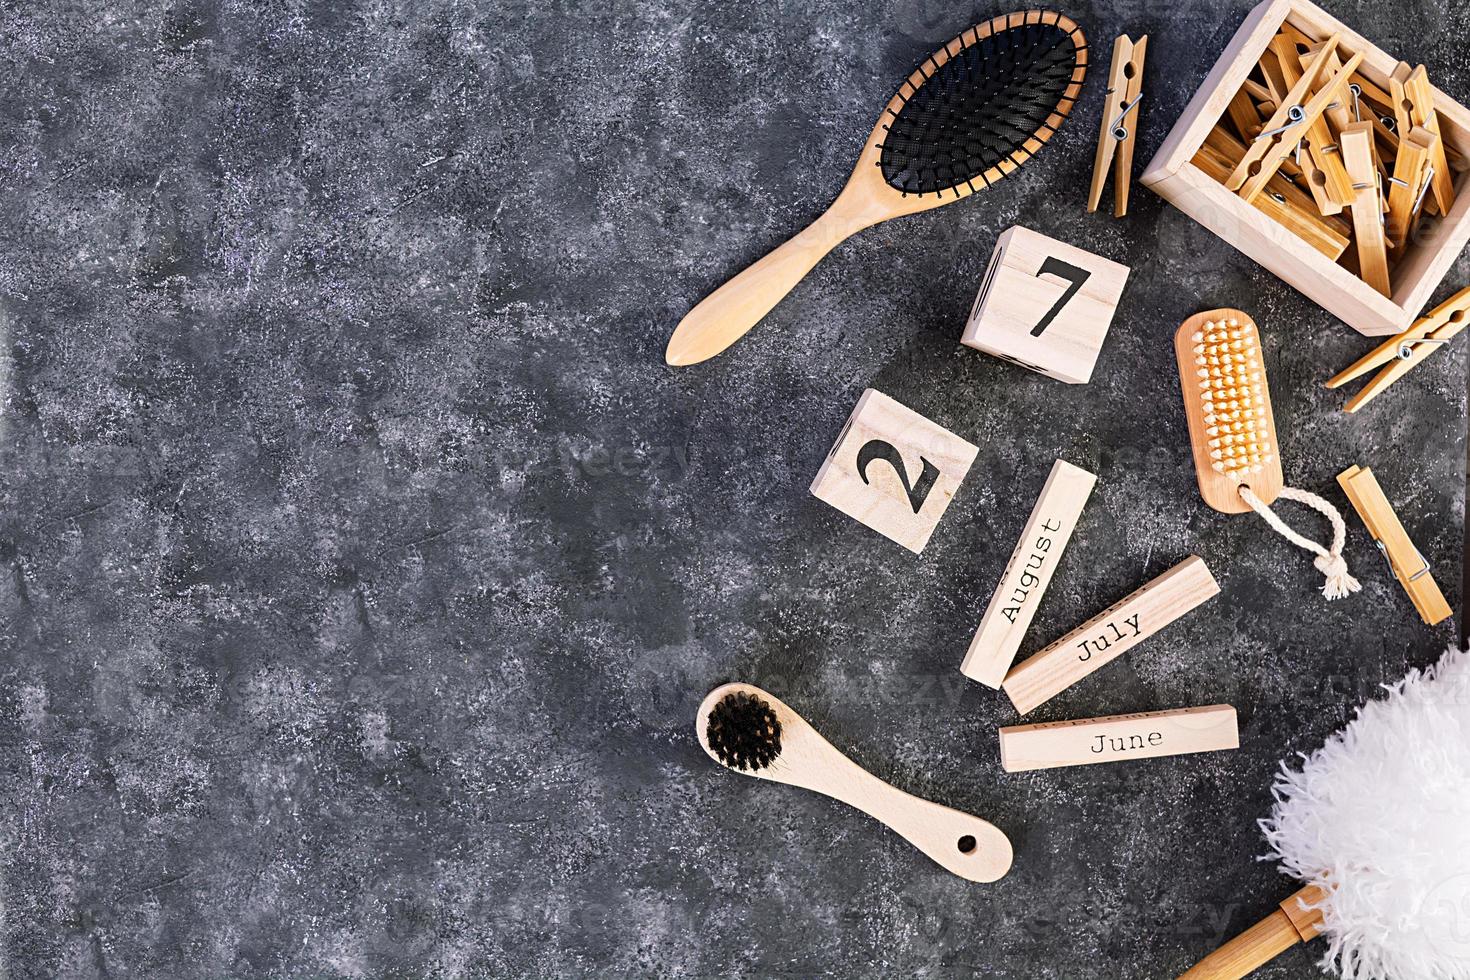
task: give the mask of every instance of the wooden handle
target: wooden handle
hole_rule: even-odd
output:
[[[1239,980],[1299,942],[1301,938],[1284,911],[1279,909],[1210,955],[1180,976],[1179,980]]]
[[[1008,872],[1013,860],[1013,848],[1007,836],[992,824],[978,817],[906,793],[853,765],[861,775],[813,788],[863,811],[906,839],[942,867],[965,879],[983,883],[996,881]]]
[[[1177,980],[1239,980],[1298,943],[1315,938],[1319,933],[1321,918],[1320,910],[1302,908],[1304,904],[1314,904],[1321,901],[1323,893],[1316,885],[1308,885],[1283,902],[1278,909],[1181,975]]]
[[[668,365],[685,366],[701,362],[721,353],[756,325],[826,254],[857,231],[881,219],[882,215],[864,216],[851,195],[844,193],[824,214],[803,231],[735,276],[709,295],[682,319],[669,341],[665,356]]]

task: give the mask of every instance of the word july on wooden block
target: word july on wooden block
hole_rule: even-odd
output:
[[[813,495],[914,552],[921,552],[978,453],[978,447],[874,389],[865,390],[810,487]]]
[[[1230,704],[1006,727],[999,730],[1001,760],[1004,771],[1015,772],[1234,749],[1240,747],[1236,711]]]
[[[962,337],[962,343],[1069,384],[1088,383],[1130,271],[1128,267],[1017,225],[1000,235]]]
[[[1002,684],[1019,713],[1025,715],[1220,592],[1218,585],[1201,558],[1191,556],[1011,670]]]
[[[972,640],[960,669],[966,676],[994,688],[999,688],[1029,627],[1096,482],[1096,475],[1059,459],[1054,464]]]

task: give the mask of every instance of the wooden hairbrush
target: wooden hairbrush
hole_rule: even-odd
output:
[[[1002,15],[967,30],[929,57],[900,86],[887,105],[861,153],[847,185],[827,211],[809,227],[717,289],[685,316],[668,343],[665,360],[671,365],[692,365],[721,353],[758,323],[827,253],[856,232],[884,220],[930,209],[966,196],[1005,177],[1037,152],[1067,117],[1081,89],[1088,63],[1085,36],[1072,20],[1054,11],[1030,10]]]
[[[1284,485],[1281,458],[1259,331],[1253,319],[1242,310],[1226,308],[1199,313],[1185,321],[1175,334],[1175,346],[1192,452],[1201,496],[1210,507],[1227,515],[1255,511],[1290,542],[1317,555],[1314,565],[1327,577],[1322,592],[1327,599],[1341,598],[1359,589],[1341,556],[1347,529],[1336,507],[1318,495]],[[1329,549],[1291,530],[1270,508],[1279,499],[1294,500],[1328,517],[1333,529],[1333,541]]]
[[[1248,487],[1265,505],[1274,502],[1284,487],[1274,420],[1257,326],[1248,314],[1236,309],[1218,309],[1191,317],[1176,331],[1175,344],[1197,479],[1203,500],[1213,509],[1226,513],[1243,513],[1252,509],[1240,493],[1241,486]]]
[[[826,741],[800,715],[761,688],[739,683],[719,686],[706,697],[697,711],[696,726],[699,742],[710,757],[727,768],[762,779],[813,790],[862,810],[911,842],[948,871],[974,882],[992,882],[1004,876],[1012,865],[1012,846],[1004,833],[985,820],[905,793],[867,772]]]

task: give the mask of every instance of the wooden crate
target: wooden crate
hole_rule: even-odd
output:
[[[1339,32],[1344,58],[1360,52],[1365,55],[1358,74],[1384,89],[1399,59],[1381,50],[1309,0],[1268,0],[1254,7],[1146,169],[1140,182],[1363,334],[1377,336],[1401,332],[1419,316],[1470,236],[1470,174],[1455,172],[1456,200],[1448,215],[1424,219],[1417,241],[1408,245],[1395,270],[1392,297],[1383,296],[1349,270],[1306,244],[1300,237],[1218,183],[1192,162],[1211,130],[1221,121],[1230,102],[1285,22],[1317,41]],[[1435,106],[1446,147],[1462,161],[1470,156],[1470,110],[1435,88]]]

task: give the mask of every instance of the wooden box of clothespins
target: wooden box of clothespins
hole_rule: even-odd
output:
[[[1308,0],[1268,0],[1252,10],[1146,169],[1142,183],[1363,334],[1376,336],[1401,332],[1419,315],[1470,236],[1470,110],[1431,85],[1422,66],[1414,68],[1373,45]]]

